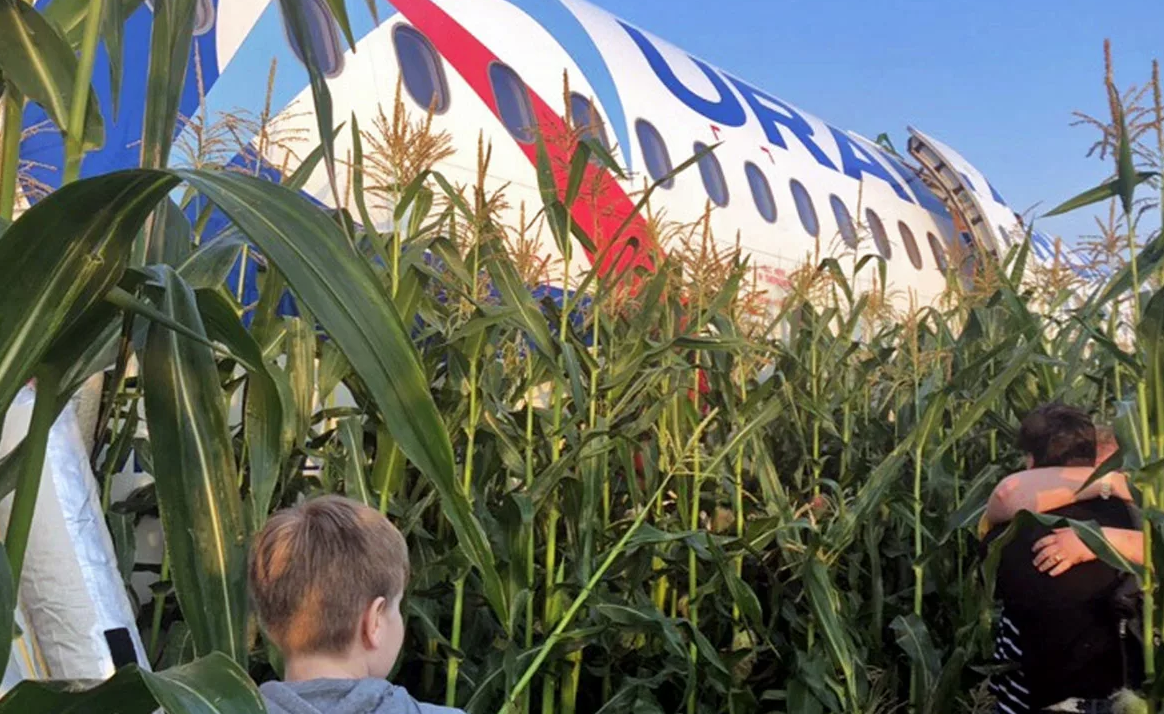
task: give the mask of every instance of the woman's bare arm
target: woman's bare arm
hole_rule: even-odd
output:
[[[1111,486],[1111,496],[1130,501],[1131,496],[1125,475],[1118,473],[1112,473],[1080,490],[1082,486],[1095,470],[1089,467],[1053,467],[1027,470],[1010,475],[996,486],[987,502],[985,518],[991,526],[1008,522],[1020,511],[1045,512],[1077,502],[1100,497],[1103,491],[1103,484],[1106,480]]]

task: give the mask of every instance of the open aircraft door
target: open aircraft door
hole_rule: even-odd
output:
[[[962,243],[955,250],[966,250],[971,258],[978,250],[1000,255],[1011,242],[1010,236],[1004,233],[1003,223],[1014,223],[1014,215],[998,200],[992,202],[999,203],[998,207],[985,205],[968,175],[971,172],[978,174],[961,156],[943,144],[910,127],[909,131],[908,152],[920,165],[924,180],[949,209]],[[1006,219],[994,214],[1004,214]]]

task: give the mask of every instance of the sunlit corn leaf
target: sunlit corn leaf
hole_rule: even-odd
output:
[[[235,461],[227,422],[225,398],[220,386],[214,354],[210,348],[155,323],[151,325],[144,352],[141,356],[146,414],[154,457],[154,471],[160,511],[177,595],[200,656],[218,650],[245,664],[248,650],[246,627],[246,525],[237,486]],[[205,331],[194,293],[167,265],[158,268],[163,287],[157,301],[160,311],[204,337]]]
[[[175,178],[156,172],[141,171],[114,174],[71,183],[36,204],[8,229],[0,240],[0,327],[0,407],[6,409],[13,396],[28,379],[59,331],[99,301],[122,278],[134,237],[154,205],[178,182]]]
[[[160,707],[169,714],[261,714],[266,711],[259,693],[246,671],[222,653],[214,653],[201,659],[157,673],[146,671],[134,664],[122,668],[111,678],[91,688],[80,690],[74,682],[23,680],[0,701],[0,714],[25,714],[29,712],[116,712],[120,714],[150,714]]]
[[[78,63],[76,56],[66,39],[29,3],[7,1],[0,4],[0,73],[28,99],[42,106],[62,134],[66,134]],[[98,148],[104,144],[104,127],[96,95],[90,90],[86,112],[83,146],[88,149]]]

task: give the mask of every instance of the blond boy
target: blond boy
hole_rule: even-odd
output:
[[[409,575],[408,548],[402,535],[380,512],[348,499],[328,495],[274,514],[255,539],[250,556],[249,581],[252,599],[262,627],[284,658],[286,681],[265,683],[260,688],[270,714],[455,714],[458,710],[418,703],[402,688],[385,681],[398,657],[405,635],[400,603]]]

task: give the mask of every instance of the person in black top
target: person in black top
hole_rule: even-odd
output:
[[[1129,683],[1139,683],[1142,673],[1137,648],[1122,635],[1121,619],[1128,615],[1116,605],[1120,595],[1127,591],[1128,576],[1097,559],[1080,562],[1053,577],[1044,571],[1046,557],[1031,560],[1037,544],[1054,534],[1056,530],[1040,525],[1021,529],[1001,553],[995,594],[1003,604],[996,641],[996,661],[1018,663],[1018,668],[992,678],[992,686],[1001,714],[1019,714],[1044,710],[1102,712],[1110,696]],[[1023,420],[1018,445],[1027,453],[1031,468],[1048,467],[1095,466],[1095,427],[1085,412],[1054,403],[1037,409]],[[1134,515],[1124,500],[1099,498],[1068,504],[1046,513],[1076,520],[1093,520],[1108,528],[1131,529],[1136,526]],[[1006,529],[1006,523],[994,527],[983,541],[983,553]]]

